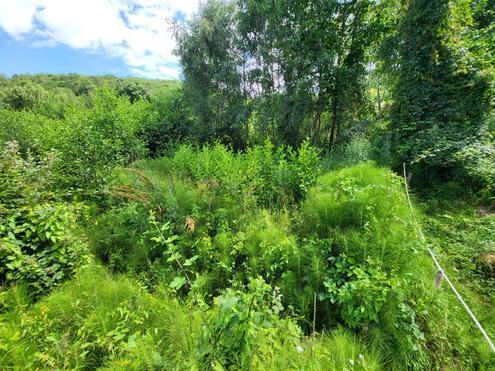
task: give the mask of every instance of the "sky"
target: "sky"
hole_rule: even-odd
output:
[[[181,72],[177,57],[172,54],[175,45],[168,20],[187,18],[195,12],[199,4],[199,0],[0,0],[0,74],[10,75],[24,73],[77,73],[89,75],[111,74],[124,77],[131,76],[159,79],[179,79]]]

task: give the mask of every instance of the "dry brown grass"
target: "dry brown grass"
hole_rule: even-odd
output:
[[[152,203],[151,202],[149,195],[145,192],[139,190],[134,187],[128,186],[117,186],[110,190],[110,194],[115,197],[122,198],[127,200],[140,202],[148,206]]]
[[[185,220],[184,226],[186,231],[191,234],[194,233],[194,232],[196,228],[196,222],[193,218],[189,217],[188,216]]]

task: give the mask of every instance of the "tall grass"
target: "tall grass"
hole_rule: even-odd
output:
[[[198,309],[188,309],[186,305],[172,298],[164,291],[158,290],[153,296],[145,292],[136,281],[120,276],[112,276],[99,266],[82,270],[77,277],[27,310],[22,301],[12,304],[13,311],[0,317],[0,368],[5,369],[11,368],[32,369],[42,368],[59,369],[190,369],[222,367],[215,360],[203,365],[201,355],[206,350],[200,343],[205,337],[205,332],[214,330],[213,323],[204,326],[202,318],[224,318],[230,307],[214,307],[204,312]],[[252,323],[247,329],[252,337],[249,353],[235,355],[245,359],[245,368],[262,370],[269,369],[301,369],[342,368],[351,361],[356,363],[356,369],[378,369],[377,360],[349,333],[339,330],[327,336],[303,339],[294,323],[267,314],[272,322],[261,322],[253,316]],[[221,353],[216,352],[213,359],[221,359],[222,354],[233,354],[236,344],[224,341]],[[223,335],[227,339],[234,335],[228,327]],[[19,293],[12,291],[11,296],[15,297]]]
[[[78,368],[95,369],[124,356],[132,359],[135,353],[147,348],[150,352],[141,360],[141,364],[156,367],[164,367],[172,365],[181,359],[181,355],[191,351],[193,340],[189,334],[191,326],[197,326],[197,322],[190,323],[190,316],[175,300],[158,294],[154,297],[147,293],[132,280],[122,277],[112,277],[101,268],[96,267],[84,270],[77,277],[62,288],[43,299],[32,308],[7,322],[2,322],[2,341],[10,345],[0,353],[0,367],[68,369]]]
[[[315,234],[321,238],[331,238],[333,242],[333,252],[337,255],[343,253],[365,263],[368,257],[379,260],[386,271],[405,270],[410,266],[420,246],[416,232],[411,220],[410,211],[405,202],[401,179],[385,169],[381,169],[369,164],[363,164],[354,167],[328,173],[319,178],[317,185],[309,194],[302,207],[301,231],[308,236]]]

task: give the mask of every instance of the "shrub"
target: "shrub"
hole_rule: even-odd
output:
[[[327,167],[334,169],[353,166],[369,161],[371,157],[372,149],[371,143],[367,137],[363,135],[353,137],[349,138],[349,141],[338,144],[332,151],[327,158]]]
[[[365,347],[357,341],[353,335],[340,328],[327,335],[304,338],[292,319],[280,319],[282,308],[280,293],[277,288],[273,289],[260,278],[250,280],[247,291],[230,289],[215,299],[215,303],[209,312],[199,343],[198,352],[200,368],[233,368],[262,370],[271,369],[342,369],[373,370],[379,368],[377,359],[368,353]]]
[[[309,169],[318,171],[317,156],[297,171],[298,156],[281,152],[267,144],[244,153],[234,153],[220,145],[199,149],[183,145],[174,157],[141,162],[134,168],[120,171],[114,185],[108,211],[99,220],[92,237],[97,254],[115,270],[135,272],[150,291],[162,286],[202,312],[206,322],[197,336],[199,346],[189,362],[201,368],[229,367],[240,364],[247,368],[262,368],[270,364],[275,368],[332,368],[337,367],[376,368],[378,363],[353,336],[358,338],[380,354],[381,366],[398,370],[404,365],[413,369],[441,367],[444,361],[450,366],[479,367],[490,364],[479,360],[482,354],[469,332],[469,323],[448,292],[433,289],[434,269],[418,238],[400,178],[387,170],[368,163],[324,174],[315,181]],[[116,364],[135,364],[146,352],[153,353],[153,341],[147,339],[130,359],[120,355]],[[345,351],[324,350],[327,344],[344,344],[350,348]],[[326,337],[303,337],[316,331],[331,333]],[[283,189],[278,186],[285,178],[289,184]],[[462,326],[456,335],[454,322]],[[284,307],[274,315],[274,306]],[[301,202],[294,197],[300,191]],[[439,320],[445,314],[450,320]],[[301,191],[304,183],[308,192]],[[334,330],[343,326],[348,330]]]
[[[270,286],[261,279],[251,279],[247,293],[230,289],[215,299],[215,304],[206,323],[199,346],[200,363],[206,366],[213,365],[220,365],[228,368],[235,365],[241,368],[247,368],[253,353],[253,346],[260,328],[266,330],[277,325],[278,315],[282,307],[276,296],[272,299]]]
[[[321,170],[319,152],[306,141],[295,151],[282,146],[275,149],[271,142],[266,142],[264,146],[258,146],[248,149],[246,153],[235,153],[224,146],[219,144],[197,150],[189,146],[181,146],[174,155],[171,165],[178,176],[194,180],[216,184],[219,192],[240,199],[247,197],[254,197],[258,205],[268,207],[282,207],[301,200],[309,189],[314,183]]]
[[[42,86],[29,80],[25,80],[18,84],[10,86],[5,89],[1,92],[0,99],[6,106],[13,110],[29,110],[34,108],[41,104],[47,97],[47,93]]]
[[[354,328],[362,323],[378,322],[378,315],[388,297],[389,292],[392,287],[392,283],[386,273],[383,272],[380,266],[376,264],[369,258],[364,266],[353,265],[354,259],[348,257],[343,254],[337,257],[332,257],[328,259],[331,264],[328,275],[323,283],[326,290],[322,293],[320,293],[318,299],[322,301],[328,299],[333,304],[337,304],[340,308],[340,316],[350,328]]]
[[[86,255],[84,245],[71,235],[75,232],[75,223],[78,215],[76,208],[82,205],[72,205],[54,200],[46,187],[50,184],[50,163],[38,164],[21,158],[15,143],[9,143],[0,152],[0,283],[24,283],[33,296],[40,295],[51,289],[70,276]]]
[[[91,96],[91,103],[87,108],[79,101],[66,96],[64,92],[59,93],[60,99],[55,95],[51,95],[49,100],[33,109],[16,111],[0,108],[0,117],[3,123],[0,129],[0,143],[17,140],[24,158],[29,154],[38,161],[52,152],[59,154],[57,166],[52,169],[57,175],[57,188],[63,192],[86,197],[99,197],[110,180],[110,175],[114,167],[121,165],[128,165],[147,154],[144,141],[140,137],[140,131],[149,110],[147,103],[139,101],[132,105],[126,97],[119,97],[113,92],[105,88],[96,90]],[[70,102],[62,111],[55,101],[64,99]]]
[[[248,277],[255,277],[261,274],[268,282],[277,283],[281,275],[289,269],[289,262],[292,256],[296,255],[298,250],[297,240],[295,236],[290,234],[290,221],[287,215],[272,216],[269,212],[263,211],[257,215],[256,219],[252,223],[245,232],[245,237],[241,244],[238,245],[238,254],[246,259],[243,263],[242,269]]]
[[[7,142],[16,141],[19,146],[20,153],[25,157],[29,154],[38,159],[45,157],[56,148],[65,125],[64,121],[50,118],[31,111],[12,111],[4,109],[0,109],[0,119],[2,122],[0,129],[0,144],[3,145]]]
[[[260,370],[271,369],[342,369],[346,367],[359,370],[374,370],[379,368],[377,359],[349,332],[339,329],[327,335],[304,338],[293,320],[279,318],[282,308],[279,294],[260,279],[253,279],[247,288],[229,289],[216,299],[213,306],[202,311],[198,306],[193,310],[169,296],[165,290],[158,288],[154,295],[147,293],[136,281],[120,276],[110,276],[102,267],[93,266],[82,269],[74,279],[27,309],[19,292],[8,291],[11,311],[0,315],[0,368],[32,368],[137,369],[200,369],[235,368]]]
[[[156,96],[150,99],[149,114],[145,121],[141,130],[141,136],[144,140],[151,156],[154,157],[162,156],[167,149],[177,143],[183,143],[185,140],[190,139],[193,122],[190,117],[191,115],[183,96],[182,90],[178,85],[161,92]]]
[[[74,110],[67,115],[67,124],[64,133],[64,140],[59,142],[56,147],[59,151],[63,160],[60,170],[64,176],[62,187],[77,190],[82,193],[101,192],[103,187],[110,181],[110,175],[114,167],[120,165],[127,165],[143,156],[146,152],[143,141],[139,139],[138,134],[140,127],[140,118],[143,113],[139,104],[131,105],[126,98],[117,96],[109,90],[102,89],[95,92],[93,97],[92,106],[89,110]]]
[[[143,234],[151,227],[148,221],[147,210],[136,203],[130,203],[122,207],[110,210],[95,221],[95,225],[90,228],[90,244],[95,255],[111,269],[115,271],[123,272],[128,271],[138,272],[146,268],[152,260],[149,254],[149,249],[146,244]]]
[[[271,203],[274,207],[289,206],[296,197],[302,197],[315,181],[319,168],[318,153],[305,143],[297,152],[276,152],[269,143],[246,154],[232,152],[224,146],[218,144],[197,150],[190,146],[181,146],[173,157],[140,162],[136,168],[118,171],[111,187],[111,194],[115,196],[109,203],[110,210],[99,218],[91,234],[92,245],[98,257],[118,271],[128,270],[170,276],[165,267],[161,268],[163,246],[159,247],[149,238],[157,238],[155,229],[147,218],[150,211],[160,226],[169,223],[173,233],[179,236],[177,243],[178,252],[188,260],[196,255],[205,259],[196,267],[211,279],[210,293],[225,287],[228,277],[232,278],[234,264],[244,264],[239,276],[240,281],[246,282],[251,275],[262,274],[271,281],[283,271],[284,262],[295,248],[295,237],[286,238],[284,229],[278,230],[267,212],[261,219],[267,223],[252,223],[253,217],[264,214],[255,212],[257,204]],[[232,234],[232,243],[243,244],[245,239],[240,235],[241,231],[248,233],[246,244],[233,254],[220,237]],[[276,185],[289,178],[295,180],[285,188],[278,189]],[[258,272],[257,261],[263,265]],[[276,168],[281,171],[274,179]],[[286,216],[286,231],[289,223]],[[212,254],[216,247],[220,250]]]

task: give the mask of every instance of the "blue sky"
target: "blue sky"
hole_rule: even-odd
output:
[[[111,74],[119,76],[135,76],[151,78],[179,78],[180,70],[178,59],[172,54],[175,45],[167,19],[190,16],[197,8],[199,0],[183,0],[179,1],[163,0],[0,0],[0,73],[8,75],[19,73],[70,73],[93,74]]]
[[[121,58],[109,56],[101,52],[88,52],[84,50],[75,49],[65,45],[58,45],[55,47],[32,47],[29,42],[21,41],[17,41],[4,32],[0,30],[0,73],[10,76],[10,75],[22,73],[71,73],[75,72],[88,75],[93,75],[110,74],[124,77],[130,75],[126,65]]]

